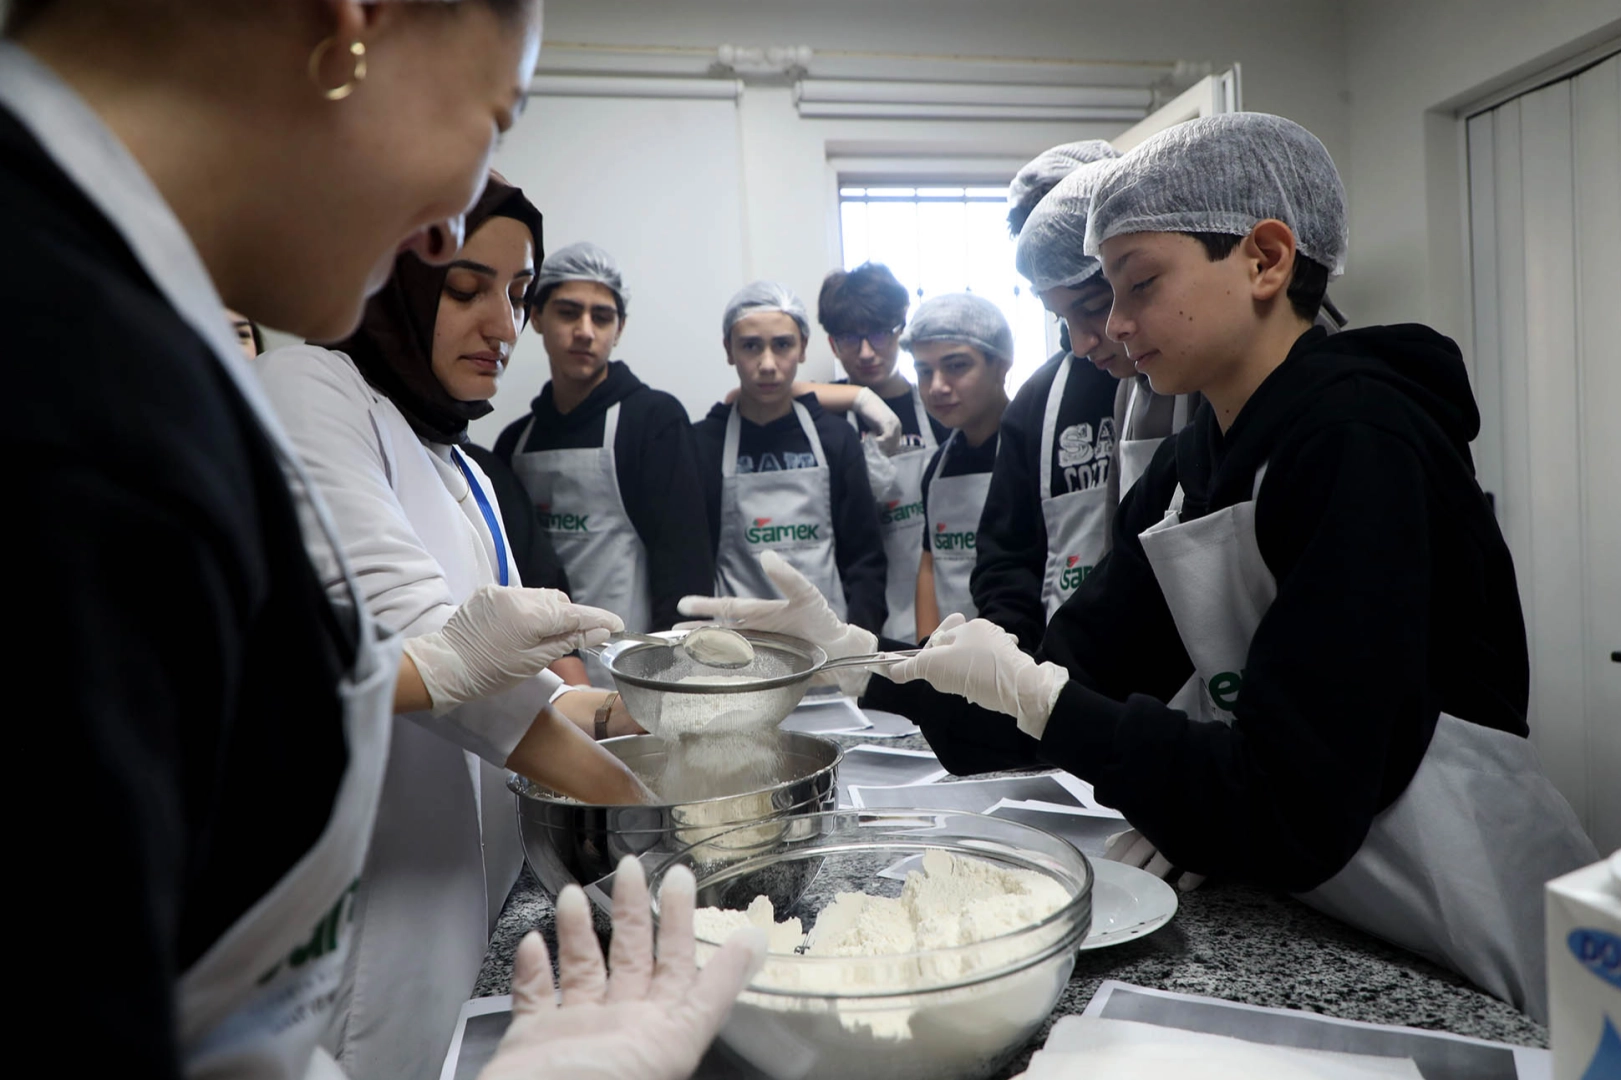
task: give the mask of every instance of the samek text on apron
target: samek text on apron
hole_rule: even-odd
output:
[[[978,615],[969,586],[977,552],[977,529],[991,481],[990,471],[943,477],[947,461],[954,448],[960,449],[965,440],[960,430],[953,432],[944,444],[936,471],[928,489],[925,537],[929,543],[933,567],[935,596],[940,617],[957,611],[970,619]]]
[[[888,459],[897,473],[895,484],[886,495],[879,495],[877,501],[883,546],[888,562],[886,593],[888,612],[883,629],[884,636],[901,641],[916,641],[916,588],[924,523],[922,495],[922,476],[938,445],[928,416],[916,386],[909,391],[919,432],[919,445],[903,449]],[[848,415],[850,424],[860,432],[860,420],[852,413]]]
[[[1059,434],[1057,427],[1061,402],[1075,358],[1072,353],[1064,358],[1050,388],[1045,409],[1041,441],[1040,492],[1047,538],[1047,555],[1042,592],[1043,603],[1049,620],[1108,551],[1109,533],[1112,517],[1108,481],[1115,451],[1112,417],[1100,419],[1098,431],[1091,431],[1091,424],[1077,424]],[[1069,489],[1063,495],[1052,495],[1055,456]]]
[[[627,512],[618,482],[615,446],[621,407],[616,401],[604,414],[602,446],[525,452],[535,421],[532,416],[519,438],[511,464],[540,512],[541,523],[566,571],[573,601],[614,612],[622,618],[627,632],[644,633],[651,628],[651,596],[647,551]],[[612,686],[611,677],[597,656],[586,653],[586,662],[593,684]]]
[[[1423,759],[1404,792],[1375,818],[1363,844],[1343,870],[1300,898],[1312,907],[1460,972],[1488,991],[1546,1023],[1543,883],[1598,858],[1569,805],[1544,776],[1530,740],[1442,713]],[[1139,537],[1196,673],[1171,703],[1199,720],[1232,725],[1251,639],[1277,594],[1276,580],[1262,558],[1255,530],[1256,501],[1266,471],[1257,471],[1251,500],[1182,523],[1183,490],[1179,484],[1164,518]]]
[[[808,410],[796,401],[792,407],[815,457],[815,467],[738,474],[737,465],[742,422],[735,404],[729,412],[723,444],[720,522],[716,561],[718,594],[768,598],[780,595],[760,566],[759,555],[766,550],[774,550],[819,588],[841,620],[845,617],[847,605],[835,558],[830,472],[823,447]]]

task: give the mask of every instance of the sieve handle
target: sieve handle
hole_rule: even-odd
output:
[[[920,654],[921,649],[905,650],[856,655],[828,661],[822,664],[817,672],[846,667],[867,667],[872,668],[889,666]]]

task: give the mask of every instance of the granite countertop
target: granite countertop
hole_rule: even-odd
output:
[[[1301,1009],[1344,1019],[1416,1027],[1529,1046],[1547,1047],[1547,1029],[1508,1005],[1468,985],[1463,978],[1321,914],[1290,897],[1214,879],[1179,897],[1179,911],[1170,923],[1150,935],[1111,947],[1080,953],[1071,981],[1055,1008],[1052,1018],[1082,1012],[1103,979],[1269,1007]],[[525,867],[502,912],[474,992],[475,996],[507,994],[514,950],[525,932],[539,928],[556,956],[552,902]],[[1015,1077],[1045,1040],[1051,1020],[999,1076]],[[898,748],[928,749],[921,737],[883,741]]]

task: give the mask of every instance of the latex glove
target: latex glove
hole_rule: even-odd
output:
[[[554,988],[549,952],[539,934],[531,931],[517,948],[512,983],[512,1021],[480,1080],[683,1080],[691,1075],[743,988],[765,961],[766,934],[755,927],[735,934],[699,971],[696,966],[693,921],[695,883],[685,866],[671,870],[663,882],[656,962],[647,884],[639,861],[627,856],[616,871],[613,898],[613,931],[606,969],[584,892],[572,884],[559,895],[556,906],[560,979]]]
[[[489,585],[480,587],[458,608],[441,630],[406,640],[403,651],[412,658],[429,693],[436,714],[517,685],[573,651],[603,644],[624,626],[621,619],[610,611],[574,604],[561,591]]]
[[[899,452],[904,431],[901,421],[891,408],[871,388],[863,387],[857,394],[851,408],[870,430],[873,440],[886,456],[892,456]]]
[[[1205,876],[1184,871],[1180,872],[1161,854],[1153,844],[1136,829],[1130,829],[1110,836],[1106,841],[1105,858],[1143,869],[1165,880],[1180,873],[1175,886],[1182,892],[1192,891],[1204,882]]]
[[[898,684],[922,678],[939,691],[957,694],[982,707],[1013,716],[1022,732],[1040,739],[1060,691],[1070,678],[1066,669],[1050,662],[1038,663],[1019,648],[1016,637],[987,619],[967,620],[961,613],[947,615],[918,655],[889,667],[887,677]]]
[[[830,660],[874,652],[878,646],[875,634],[840,620],[818,588],[774,551],[767,550],[760,555],[761,566],[784,599],[687,596],[678,601],[678,609],[682,614],[703,617],[717,624],[780,633],[801,638],[822,648]],[[859,696],[871,675],[870,669],[852,669],[829,671],[825,680],[850,696]],[[704,623],[682,623],[676,629],[689,629]]]

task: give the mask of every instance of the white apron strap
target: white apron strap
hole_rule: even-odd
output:
[[[737,406],[734,402],[729,412],[723,441],[722,474],[725,478],[735,477],[737,473],[737,461],[740,438],[740,415]]]
[[[1052,468],[1053,450],[1061,403],[1074,357],[1072,353],[1065,356],[1050,388],[1045,407],[1041,440],[1040,480],[1040,498],[1044,500],[1051,496],[1052,486]]]
[[[816,430],[808,409],[801,403],[795,402],[793,406],[794,412],[809,443],[818,467],[825,468],[827,463],[822,443]],[[735,466],[735,447],[733,447],[733,457]],[[730,427],[727,434],[730,435]]]
[[[620,416],[621,402],[616,402],[605,412],[602,447],[611,453],[615,445],[618,424]]]

